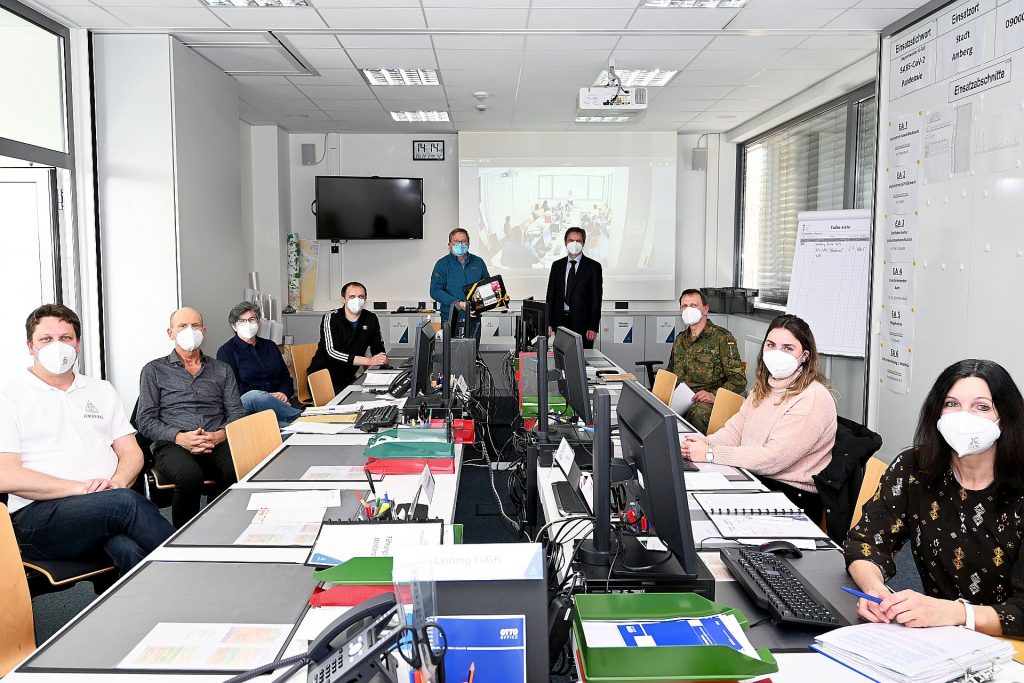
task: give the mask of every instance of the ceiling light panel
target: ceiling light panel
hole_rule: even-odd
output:
[[[578,123],[621,123],[629,121],[631,117],[623,116],[577,116],[574,120]]]
[[[746,4],[747,0],[645,0],[643,7],[648,8],[741,8]]]
[[[362,69],[363,73],[369,85],[374,86],[425,86],[440,85],[436,70],[432,69],[379,68],[381,69]]]
[[[615,72],[620,80],[623,87],[642,86],[658,87],[667,85],[677,74],[679,70],[645,69],[630,70],[626,69],[616,69]],[[608,84],[608,70],[602,70],[594,82],[593,86],[602,86]]]
[[[206,5],[212,7],[309,7],[307,0],[202,0]]]
[[[426,111],[420,110],[418,111],[391,111],[390,113],[393,120],[399,122],[450,122],[448,111]]]

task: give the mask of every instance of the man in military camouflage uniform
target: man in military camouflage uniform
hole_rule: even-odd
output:
[[[686,289],[680,297],[680,309],[684,325],[689,326],[677,334],[668,363],[668,369],[695,392],[694,403],[684,418],[702,432],[706,433],[717,388],[725,388],[741,395],[746,387],[746,378],[735,339],[727,329],[716,325],[707,318],[709,307],[703,293],[696,289]]]

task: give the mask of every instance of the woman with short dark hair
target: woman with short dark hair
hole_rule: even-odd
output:
[[[1024,398],[1006,370],[993,361],[969,359],[956,362],[941,373],[925,399],[912,447],[898,456],[886,472],[872,498],[865,504],[860,522],[850,532],[844,547],[849,573],[864,592],[883,599],[878,603],[860,599],[857,612],[867,621],[900,623],[912,627],[959,625],[993,635],[1024,636],[1024,568],[1020,561],[1020,547],[1024,531]],[[884,584],[895,572],[893,556],[908,540],[923,584],[924,594],[909,590],[892,593]]]

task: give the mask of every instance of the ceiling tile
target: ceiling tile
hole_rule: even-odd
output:
[[[522,29],[526,28],[528,9],[479,9],[457,8],[425,8],[428,27],[438,29],[476,28],[497,29]]]
[[[925,5],[930,0],[862,0],[857,4],[857,8],[862,8],[873,9],[878,8],[885,9],[902,8],[906,10],[908,14],[912,10]]]
[[[375,28],[385,27],[393,29],[426,28],[422,10],[418,8],[364,8],[334,9],[320,9],[320,14],[332,28],[346,29]]]
[[[835,73],[831,70],[809,69],[788,69],[784,70],[766,69],[755,76],[749,81],[753,85],[812,85]]]
[[[525,52],[524,68],[542,68],[563,69],[586,68],[598,70],[607,66],[608,52],[601,50],[578,50],[574,51],[556,50],[533,50]]]
[[[353,64],[341,48],[333,49],[320,49],[309,48],[301,50],[301,55],[308,63],[315,67],[334,68],[352,68]]]
[[[752,50],[789,49],[795,47],[805,40],[805,36],[797,35],[775,36],[724,35],[715,37],[707,47],[711,50]]]
[[[808,37],[798,46],[803,49],[855,49],[874,50],[878,49],[878,35],[873,33],[859,33],[861,34],[837,35],[824,35]]]
[[[375,112],[342,112],[340,117],[332,116],[332,118],[340,118],[350,122],[372,122],[382,120],[384,116],[390,121],[390,115],[381,109]]]
[[[745,84],[764,67],[757,66],[746,69],[737,69],[693,70],[693,68],[680,72],[672,81],[672,86],[693,85],[698,86],[711,85],[738,85]]]
[[[339,44],[335,36],[331,35],[309,34],[291,34],[278,32],[276,36],[289,44],[298,48],[337,48]]]
[[[46,0],[45,4],[50,7],[67,6],[86,6],[91,7],[95,5],[89,0]]]
[[[541,9],[533,8],[530,13],[528,28],[557,29],[621,29],[625,27],[633,15],[634,9]]]
[[[709,107],[707,111],[712,112],[748,112],[759,113],[765,111],[778,103],[778,100],[720,100]]]
[[[326,121],[331,119],[325,113],[319,110],[283,111],[274,111],[261,109],[260,112],[264,115],[280,119],[286,119],[291,118]]]
[[[619,40],[618,35],[576,35],[567,34],[563,35],[532,35],[526,37],[526,49],[568,49],[575,50],[580,49],[611,50]]]
[[[901,8],[876,9],[856,8],[847,11],[833,21],[827,24],[827,28],[862,29],[871,29],[880,30],[904,17],[908,14],[908,10]]]
[[[698,56],[699,52],[695,50],[628,50],[616,49],[613,55],[615,66],[620,69],[655,68],[680,70],[686,68]]]
[[[741,69],[752,64],[756,64],[763,68],[769,66],[786,54],[785,50],[766,50],[752,51],[730,50],[705,50],[691,62],[687,68],[691,70],[698,70]]]
[[[426,35],[380,34],[367,35],[363,34],[344,34],[337,36],[343,47],[350,49],[425,49],[429,50],[433,48],[430,37]]]
[[[635,8],[640,4],[638,0],[533,0],[532,5],[533,9],[542,8]]]
[[[578,87],[588,87],[593,83],[602,69],[523,69],[519,79],[520,85],[527,86],[560,85],[574,85]]]
[[[523,54],[520,50],[445,50],[437,49],[436,53],[438,65],[442,70],[442,80],[445,69],[491,69],[495,68],[502,69],[518,68]]]
[[[450,101],[455,102],[459,101],[462,102],[474,100],[473,93],[479,91],[481,87],[453,86],[446,86],[445,91]],[[513,86],[509,87],[499,87],[483,88],[490,93],[489,102],[512,102],[515,98],[517,89]]]
[[[663,103],[659,100],[652,105],[656,110],[667,111],[686,111],[690,112],[703,111],[717,102],[715,99],[686,99],[688,100],[670,101],[666,101]]]
[[[813,9],[818,8],[841,9],[847,9],[856,5],[859,0],[750,0],[744,8],[749,9],[776,11],[796,9]]]
[[[244,85],[262,86],[263,85],[289,85],[290,83],[287,77],[279,75],[250,75],[241,74],[232,76],[238,83]]]
[[[204,4],[198,0],[93,0],[93,4],[106,7],[127,6],[173,7],[204,7]],[[48,0],[44,0],[43,4],[52,5],[57,4]],[[81,4],[76,2],[66,4]]]
[[[368,7],[381,8],[391,7],[420,8],[419,0],[306,0],[317,9],[354,8],[364,8]]]
[[[106,10],[132,27],[143,28],[197,28],[208,27],[223,28],[226,24],[221,21],[209,10],[199,7],[186,8],[182,7],[111,7]]]
[[[54,12],[65,18],[69,25],[85,28],[124,28],[127,24],[105,10],[95,6],[62,6],[54,9]]]
[[[432,39],[434,47],[440,50],[462,50],[466,49],[479,50],[517,50],[523,48],[524,40],[523,36],[509,35],[434,35]]]
[[[560,102],[564,103],[569,102],[575,103],[579,93],[579,87],[567,86],[523,86],[518,89],[517,98],[517,102],[528,100],[538,100],[549,102],[553,105]],[[544,112],[538,112],[540,115]]]
[[[685,100],[718,100],[736,89],[732,86],[707,86],[699,87],[670,85],[666,87],[648,89],[649,94],[655,94],[658,102]]]
[[[817,50],[795,49],[772,63],[764,65],[771,68],[802,69],[809,67],[841,69],[865,57],[868,53],[862,50]]]
[[[387,86],[372,87],[373,94],[383,103],[398,100],[418,100],[440,102],[444,105],[448,104],[444,89],[438,86],[405,86],[399,87]]]
[[[394,67],[411,69],[418,68],[424,68],[437,69],[433,50],[367,49],[347,49],[350,58],[357,68],[390,68]]]
[[[323,110],[329,112],[378,112],[382,109],[380,103],[376,100],[343,100],[321,99],[317,98],[314,102]]]
[[[374,99],[374,95],[369,86],[365,85],[304,85],[298,86],[298,89],[307,96],[314,99],[345,99],[360,100]]]
[[[722,98],[725,100],[782,100],[792,97],[801,92],[806,88],[802,85],[788,86],[743,85],[734,89]]]
[[[223,70],[227,71],[248,72],[271,71],[294,72],[298,69],[286,56],[283,48],[259,47],[217,47],[197,46],[192,49]]]
[[[442,84],[446,86],[468,86],[486,90],[490,86],[513,86],[520,82],[518,64],[516,66],[507,70],[491,69],[476,70],[472,69],[461,70],[449,69],[443,70],[441,74]]]
[[[640,8],[636,12],[629,25],[629,29],[660,29],[664,30],[679,29],[722,29],[741,12],[737,9],[675,8]]]
[[[655,35],[643,36],[623,35],[617,45],[617,49],[644,50],[699,50],[708,45],[712,40],[712,36],[704,36],[682,35],[677,36]]]
[[[526,8],[530,7],[530,0],[423,0],[422,5],[426,8],[503,8]]]
[[[314,109],[315,105],[307,99],[255,99],[243,98],[248,103],[261,110],[290,111],[300,111]]]
[[[276,98],[303,97],[303,93],[292,84],[286,82],[283,84],[265,84],[261,85],[241,84],[238,90],[238,96],[246,99],[257,98]]]
[[[300,75],[288,77],[291,82],[296,85],[356,85],[365,84],[365,80],[360,72],[355,69],[338,69],[326,68],[324,69],[317,69],[319,75],[315,76],[306,76]]]
[[[800,9],[799,11],[783,12],[773,9],[759,10],[755,8],[744,8],[737,17],[729,25],[729,29],[803,29],[808,28],[815,29],[823,27],[842,13],[841,9]]]

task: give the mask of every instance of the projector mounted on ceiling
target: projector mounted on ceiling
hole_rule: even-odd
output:
[[[612,117],[620,118],[622,117],[635,118],[642,115],[647,110],[647,89],[642,87],[624,88],[615,70],[614,64],[610,64],[607,70],[607,83],[603,86],[580,88],[577,106],[577,121],[586,120],[607,120]]]

